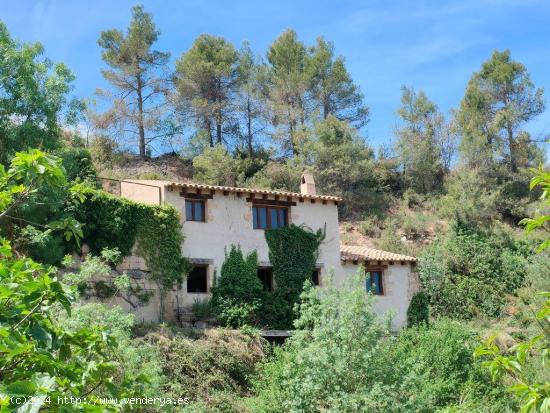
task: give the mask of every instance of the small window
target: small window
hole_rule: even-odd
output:
[[[195,266],[192,270],[187,277],[187,293],[207,293],[207,266]]]
[[[271,268],[258,268],[258,270],[257,274],[262,284],[265,291],[273,291],[273,273]]]
[[[372,292],[372,294],[377,295],[383,295],[382,276],[382,270],[376,270],[374,271],[367,271],[366,289],[368,292]]]
[[[282,227],[288,225],[288,207],[257,206],[253,206],[253,229],[269,229]]]
[[[319,269],[315,269],[312,271],[312,275],[311,280],[314,286],[319,286],[320,284],[320,271]]]
[[[185,203],[186,221],[192,221],[205,222],[205,201],[201,200],[186,200]]]

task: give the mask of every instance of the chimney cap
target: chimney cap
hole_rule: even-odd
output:
[[[316,195],[316,188],[313,176],[311,173],[304,172],[302,175],[301,180],[300,191],[302,194],[309,195]]]
[[[303,184],[308,183],[313,183],[314,185],[314,179],[312,174],[304,172],[302,175],[301,179],[301,183]]]

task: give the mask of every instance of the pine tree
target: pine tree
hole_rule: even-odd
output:
[[[238,55],[233,45],[221,37],[205,34],[198,37],[189,51],[185,52],[176,63],[176,80],[179,98],[182,105],[189,110],[196,126],[207,134],[210,146],[224,143],[224,134],[231,129],[232,108],[232,98],[236,85]]]
[[[100,91],[100,93],[112,99],[114,104],[111,109],[100,117],[100,127],[109,128],[122,139],[134,141],[137,136],[140,157],[145,158],[152,142],[167,135],[162,130],[162,122],[164,99],[167,88],[167,76],[165,70],[170,54],[151,49],[153,45],[157,40],[160,32],[156,28],[150,13],[146,13],[142,6],[134,6],[132,10],[132,20],[125,36],[120,30],[113,29],[102,32],[98,43],[102,50],[102,57],[104,61],[111,68],[102,70],[103,77],[114,87],[114,92]]]
[[[494,170],[495,164],[503,164],[512,173],[517,172],[519,167],[528,166],[537,154],[536,146],[528,133],[522,129],[526,123],[544,111],[545,105],[543,97],[543,90],[534,86],[524,65],[512,59],[509,50],[501,52],[494,51],[490,59],[483,63],[481,70],[473,74],[469,82],[457,116],[457,121],[462,137],[460,150],[462,157],[468,166],[480,168],[486,171]]]

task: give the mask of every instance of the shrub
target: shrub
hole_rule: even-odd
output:
[[[253,411],[264,412],[297,411],[304,412],[332,411],[336,412],[369,411],[359,390],[371,384],[371,364],[381,343],[379,339],[386,333],[387,325],[376,315],[371,306],[372,297],[364,292],[364,274],[358,274],[342,288],[329,287],[320,289],[314,288],[309,283],[301,296],[302,300],[299,307],[299,318],[295,321],[296,332],[275,354],[274,359],[263,366],[259,380],[255,384],[258,396],[253,402]]]
[[[72,181],[87,182],[92,185],[96,185],[97,175],[92,162],[92,158],[89,151],[84,148],[65,148],[57,153],[61,158],[66,172],[67,180]]]
[[[407,323],[409,327],[420,325],[429,325],[429,299],[427,295],[422,290],[413,295],[407,311]]]
[[[263,287],[257,275],[257,255],[255,251],[251,253],[245,258],[240,248],[236,246],[232,245],[223,262],[220,276],[212,290],[212,302],[220,321],[226,325],[235,327],[239,327],[250,322],[254,319],[254,311],[259,307],[259,303],[263,294]]]
[[[251,302],[239,302],[229,298],[222,298],[218,300],[217,316],[222,325],[233,328],[241,328],[245,326],[249,326],[257,323],[256,313],[260,306],[260,301],[258,300]]]
[[[437,317],[444,316],[466,319],[482,316],[496,317],[502,315],[507,301],[506,297],[513,294],[523,284],[526,272],[528,251],[523,243],[515,241],[507,234],[500,234],[493,232],[484,232],[461,223],[455,223],[447,235],[420,253],[418,268],[422,284],[429,297],[433,316]]]
[[[255,370],[256,364],[264,359],[267,343],[258,336],[249,336],[241,332],[222,329],[205,330],[204,335],[195,340],[178,335],[170,337],[157,333],[150,333],[145,337],[145,341],[157,347],[161,358],[162,371],[167,379],[165,390],[166,397],[189,397],[192,402],[204,401],[208,407],[204,411],[209,411],[210,404],[219,404],[214,400],[221,391],[233,395],[234,399],[248,394],[251,377]]]
[[[215,313],[211,299],[207,299],[201,300],[196,299],[193,304],[191,309],[195,319],[200,320],[206,320],[212,317]]]
[[[392,406],[387,411],[401,412],[406,411],[438,411],[443,408],[453,411],[468,406],[464,411],[495,412],[512,411],[513,404],[503,387],[493,385],[489,376],[483,370],[481,364],[474,359],[473,353],[477,340],[476,334],[469,328],[456,322],[443,320],[432,324],[430,328],[421,326],[403,330],[396,339],[387,342],[376,361],[381,371],[386,371],[386,375],[382,380],[391,383],[394,392]]]
[[[379,249],[396,253],[406,254],[410,254],[411,252],[406,244],[401,240],[401,236],[397,232],[397,228],[395,222],[389,222],[383,230],[379,239],[376,240],[376,247]]]
[[[382,226],[378,218],[374,217],[368,217],[368,218],[360,222],[358,226],[358,229],[360,233],[368,237],[379,237],[381,233],[381,228]]]

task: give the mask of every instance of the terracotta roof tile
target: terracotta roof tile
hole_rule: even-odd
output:
[[[250,193],[274,195],[295,197],[299,198],[324,200],[338,202],[343,200],[339,196],[320,195],[312,195],[293,192],[269,190],[268,189],[248,188],[244,188],[225,186],[220,186],[186,182],[173,182],[163,181],[164,186],[173,186],[198,189],[204,189],[216,191],[222,191],[235,192]]]
[[[347,261],[359,261],[363,260],[382,261],[398,261],[417,262],[415,257],[379,250],[364,246],[354,245],[341,245],[341,259]]]

